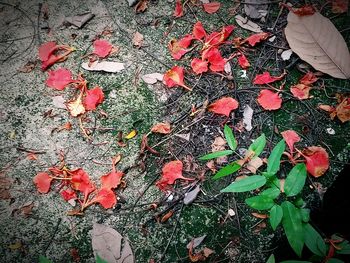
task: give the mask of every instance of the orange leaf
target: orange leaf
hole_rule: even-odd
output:
[[[257,84],[260,85],[265,84],[272,83],[276,81],[281,80],[286,74],[287,73],[283,73],[279,76],[271,76],[269,72],[263,72],[265,73],[256,75],[253,81],[253,84]]]
[[[121,181],[122,176],[123,178],[124,173],[120,171],[116,171],[115,166],[115,162],[113,159],[112,164],[112,171],[109,173],[105,175],[101,176],[100,181],[101,179],[102,188],[107,189],[112,189],[117,188]]]
[[[75,81],[72,79],[72,75],[71,73],[68,69],[64,68],[59,68],[59,69],[51,71],[48,72],[49,76],[47,80],[46,81],[46,85],[57,90],[62,90],[68,85]]]
[[[66,105],[68,110],[73,117],[76,117],[81,114],[85,113],[85,108],[82,102],[83,90],[81,90],[81,92],[78,97],[74,100],[67,103]]]
[[[311,175],[315,177],[319,177],[323,175],[327,170],[329,167],[329,158],[328,154],[324,148],[315,146],[311,146],[303,150],[302,154],[303,156],[306,160],[306,164],[307,170]]]
[[[156,185],[160,190],[164,191],[168,189],[169,185],[170,185],[174,184],[175,180],[179,179],[188,180],[192,180],[194,179],[184,177],[182,176],[183,164],[181,161],[171,161],[163,166],[162,171],[162,177],[158,182],[157,180]]]
[[[182,17],[184,15],[183,10],[183,8],[181,0],[176,0],[176,3],[174,12],[173,16],[177,18]]]
[[[38,191],[41,193],[48,193],[50,189],[52,179],[48,173],[44,172],[40,172],[33,178],[33,182],[34,182],[36,186]]]
[[[244,54],[241,54],[238,59],[238,63],[242,69],[246,69],[246,68],[250,67],[250,64],[248,60]]]
[[[95,203],[99,203],[106,209],[108,209],[113,207],[116,205],[117,201],[115,193],[110,189],[102,188],[101,190],[100,188],[97,194],[93,199],[91,202]]]
[[[264,89],[265,90],[261,90],[257,100],[260,105],[266,110],[276,110],[280,108],[281,108],[282,100],[279,96],[279,94],[274,92],[270,90]]]
[[[311,87],[303,84],[296,84],[298,85],[293,85],[290,89],[290,90],[294,97],[299,98],[297,99],[304,100],[310,98],[309,93]]]
[[[171,132],[171,128],[170,123],[159,123],[155,124],[151,129],[151,132],[165,134],[169,134]]]
[[[252,212],[251,214],[255,217],[260,219],[264,219],[268,218],[268,215],[267,214],[263,214]]]
[[[219,2],[212,2],[210,3],[205,3],[204,2],[203,7],[205,11],[206,12],[210,14],[212,14],[218,11],[221,5]]]
[[[197,22],[196,23],[193,28],[193,33],[192,33],[195,39],[200,40],[205,37],[207,36],[207,34],[204,28],[203,27],[202,23],[199,21]]]
[[[98,39],[94,41],[93,44],[94,49],[93,54],[96,54],[98,57],[103,58],[107,57],[110,53],[112,50],[113,46],[106,40]]]
[[[202,60],[198,58],[194,58],[191,62],[191,66],[193,70],[196,74],[200,74],[208,71],[208,62],[206,60]]]
[[[85,110],[95,110],[98,105],[103,102],[104,98],[104,94],[101,88],[100,87],[96,87],[90,90],[87,90],[85,98],[83,103]]]
[[[184,83],[184,70],[182,67],[178,66],[174,66],[174,67],[167,71],[164,75],[163,79],[163,83],[168,87],[180,86],[190,91],[192,90],[187,86]]]
[[[236,100],[230,97],[224,97],[222,98],[221,98],[216,101],[208,106],[208,111],[213,112],[217,114],[225,115],[225,116],[229,117],[231,111],[238,108],[239,104]]]
[[[254,46],[261,41],[266,40],[270,35],[269,33],[263,32],[261,33],[254,34],[250,36],[244,40],[243,39],[242,44],[247,42],[252,46]]]
[[[317,81],[318,79],[315,75],[315,74],[311,72],[307,72],[299,81],[299,83],[306,85],[310,85]]]
[[[291,130],[288,130],[281,132],[281,134],[283,138],[288,146],[291,154],[292,153],[294,152],[294,145],[295,143],[300,141],[300,137],[299,136],[295,131]]]
[[[300,8],[296,8],[290,10],[295,14],[299,16],[304,16],[313,15],[316,11],[312,5],[306,5]]]
[[[336,114],[338,118],[341,122],[345,122],[350,120],[350,98],[344,98],[338,106],[337,104],[336,110]]]

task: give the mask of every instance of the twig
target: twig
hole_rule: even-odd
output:
[[[17,150],[20,151],[31,153],[36,154],[45,154],[46,152],[46,150],[35,150],[22,147],[16,147]]]
[[[46,254],[46,252],[49,248],[53,241],[56,234],[57,234],[59,226],[62,220],[62,218],[59,218],[56,225],[54,230],[49,240],[49,242],[45,248],[44,247],[43,254]]]

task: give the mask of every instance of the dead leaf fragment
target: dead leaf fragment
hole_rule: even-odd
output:
[[[246,164],[246,167],[251,173],[256,174],[257,169],[263,165],[263,162],[261,158],[257,157],[255,157]]]
[[[83,62],[82,64],[82,68],[89,71],[102,71],[112,73],[116,73],[121,71],[125,69],[124,67],[124,63],[115,62],[109,61],[104,61],[100,62],[96,61],[90,64],[86,62]]]
[[[184,198],[183,201],[185,205],[191,204],[197,197],[198,193],[200,192],[200,188],[198,184],[194,189],[187,193],[186,193]]]
[[[138,48],[141,48],[143,45],[144,38],[142,34],[138,32],[134,33],[132,40],[133,45]]]
[[[245,14],[251,18],[255,19],[259,19],[264,18],[267,14],[267,7],[269,7],[265,4],[260,4],[265,2],[267,1],[261,0],[246,0],[245,3],[244,8]]]
[[[218,138],[217,136],[211,146],[212,150],[212,152],[220,151],[225,150],[226,141],[221,137],[219,135]],[[227,156],[224,156],[216,158],[216,163],[219,164],[226,163],[227,161]]]
[[[147,74],[142,76],[141,79],[148,84],[154,84],[158,81],[162,81],[164,76],[163,74],[159,73],[150,73],[152,74]]]
[[[86,13],[75,15],[77,16],[70,16],[65,18],[64,24],[69,26],[70,25],[77,29],[82,28],[86,23],[92,19],[95,15],[90,12],[84,12]]]
[[[346,43],[343,37],[329,19],[317,12],[312,15],[304,16],[296,16],[293,12],[289,12],[287,19],[288,23],[285,32],[288,43],[292,50],[303,60],[312,65],[315,69],[328,74],[333,77],[342,79],[346,79],[350,78],[350,54]]]
[[[289,60],[291,56],[293,53],[294,52],[290,49],[289,49],[287,50],[286,50],[281,53],[281,57],[283,61],[285,61]]]
[[[28,73],[32,71],[33,71],[33,70],[36,66],[37,62],[35,61],[28,61],[25,65],[18,69],[19,72],[24,73]]]
[[[248,131],[252,130],[252,119],[254,111],[253,110],[249,105],[246,105],[244,109],[243,116],[243,124],[246,130]]]
[[[134,9],[136,13],[136,14],[141,13],[147,10],[148,6],[148,0],[143,0],[139,1],[135,6]],[[137,1],[131,0],[134,3]],[[134,4],[129,4],[129,6],[133,5]],[[129,1],[130,3],[130,0]]]
[[[114,229],[104,225],[100,224],[94,223],[92,233],[92,246],[96,259],[97,255],[104,260],[109,263],[134,263],[134,256],[131,248],[128,241],[118,232]]]
[[[205,235],[195,238],[193,238],[186,246],[187,250],[188,249],[192,246],[192,248],[196,248],[197,247],[203,242],[207,235]]]
[[[263,32],[260,26],[257,24],[253,22],[247,18],[240,15],[236,15],[235,18],[237,24],[241,27],[250,31],[258,33]]]

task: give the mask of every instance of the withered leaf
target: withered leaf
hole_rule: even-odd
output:
[[[102,71],[112,73],[116,73],[121,71],[124,70],[124,63],[115,62],[109,61],[102,61],[100,62],[96,61],[90,64],[86,62],[82,63],[82,68],[89,71]]]
[[[197,197],[199,192],[200,192],[200,188],[198,184],[194,189],[187,193],[186,193],[184,198],[183,201],[185,205],[191,204]]]

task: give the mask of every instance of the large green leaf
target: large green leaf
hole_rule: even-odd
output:
[[[266,144],[266,138],[264,134],[263,134],[260,136],[249,146],[248,151],[252,151],[254,152],[254,156],[259,156],[263,150]]]
[[[303,222],[308,223],[310,219],[310,210],[305,208],[299,208],[299,209],[301,216]]]
[[[304,224],[305,246],[306,245],[309,249],[309,250],[315,254],[315,255],[322,256],[320,257],[326,256],[327,252],[327,248],[325,243],[323,239],[319,233],[309,224]]]
[[[274,254],[271,254],[266,263],[275,263],[275,258]]]
[[[260,193],[260,195],[268,196],[269,198],[274,199],[278,197],[280,193],[280,191],[277,187],[273,186],[269,188],[268,188]]]
[[[294,196],[301,192],[304,186],[307,175],[306,167],[304,163],[300,163],[293,167],[293,168],[287,176],[284,187],[285,194],[289,197]]]
[[[280,167],[280,162],[282,155],[285,150],[285,141],[282,139],[274,148],[271,153],[268,159],[267,166],[267,173],[271,174],[275,174],[279,171]]]
[[[214,159],[220,157],[229,155],[233,153],[233,151],[231,150],[224,150],[222,151],[218,151],[211,153],[210,153],[199,158],[201,160],[207,160]]]
[[[51,261],[44,256],[40,255],[39,258],[39,263],[51,263]]]
[[[234,151],[237,147],[237,142],[234,136],[232,129],[227,125],[225,125],[224,128],[224,134],[227,142],[231,150]]]
[[[282,219],[283,215],[283,211],[281,206],[277,204],[276,204],[271,208],[270,212],[270,216],[269,219],[271,226],[273,230],[276,230],[277,227],[280,223]]]
[[[214,179],[218,179],[225,176],[229,175],[237,171],[241,168],[241,166],[235,162],[233,162],[222,168],[217,172],[213,178]]]
[[[290,202],[288,201],[284,201],[281,205],[283,212],[282,224],[288,241],[290,245],[295,252],[300,258],[304,243],[304,235],[302,222],[299,210]]]
[[[223,192],[244,192],[253,190],[258,188],[262,186],[266,183],[266,178],[262,176],[258,175],[253,175],[232,183],[228,186],[220,191]]]
[[[275,205],[274,200],[266,196],[263,196],[259,195],[257,196],[256,196],[245,199],[246,204],[255,209],[260,210],[265,210],[269,209]]]
[[[327,260],[327,263],[346,263],[344,261],[336,258],[329,258],[331,259]]]
[[[344,240],[344,241],[336,245],[341,248],[339,249],[341,250],[336,250],[336,253],[339,254],[350,254],[350,245],[348,241],[346,240]]]

